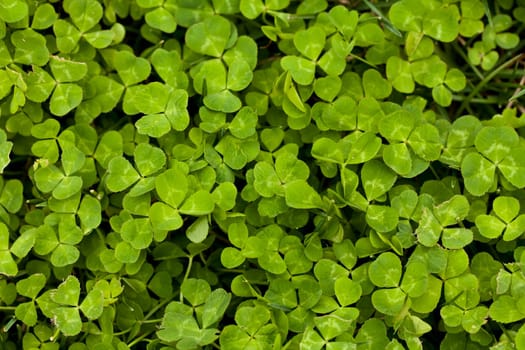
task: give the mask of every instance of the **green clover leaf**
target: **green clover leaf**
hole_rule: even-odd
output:
[[[43,66],[49,61],[49,52],[46,46],[46,38],[32,29],[25,29],[14,32],[11,36],[11,41],[15,47],[13,60],[19,64]]]
[[[214,210],[215,204],[212,195],[208,192],[204,190],[199,190],[189,196],[183,203],[179,210],[181,214],[182,213],[188,215],[198,216],[210,214]]]
[[[318,139],[313,143],[311,154],[315,158],[324,161],[336,163],[340,164],[344,164],[343,152],[339,144],[331,139],[322,137]]]
[[[451,103],[453,98],[452,93],[448,88],[443,85],[439,85],[432,88],[432,96],[435,102],[444,107],[450,106]]]
[[[257,0],[253,1],[247,0],[241,0],[240,3],[240,10],[243,16],[244,16],[249,19],[254,19],[258,17],[265,9],[265,5],[262,0]]]
[[[250,161],[254,160],[259,153],[260,149],[259,143],[254,136],[241,140],[229,135],[224,136],[215,147],[218,152],[223,155],[224,163],[233,169],[241,169]]]
[[[340,131],[351,130],[355,130],[357,126],[357,104],[350,96],[341,96],[333,102],[322,106],[326,106],[322,110],[321,119],[325,126],[330,129]]]
[[[31,25],[32,28],[38,30],[46,29],[52,26],[54,22],[58,19],[58,15],[54,8],[51,4],[45,3],[47,4],[42,4],[37,7],[34,13],[33,18]]]
[[[357,282],[356,282],[349,278],[345,277],[339,277],[335,282],[334,286],[335,294],[340,305],[347,306],[356,302],[361,298],[362,290],[361,285]]]
[[[433,88],[441,84],[445,81],[447,65],[436,55],[432,55],[431,57],[419,60],[412,62],[410,66],[414,80],[418,83],[429,88]]]
[[[398,257],[394,254],[390,252],[386,252],[378,256],[370,265],[368,270],[368,274],[370,279],[375,286],[382,287],[397,287],[401,279],[402,271],[401,263]]]
[[[135,124],[139,133],[158,138],[165,135],[171,131],[172,129],[180,131],[185,129],[189,123],[189,115],[187,110],[188,96],[185,90],[178,89],[173,91],[167,99],[168,101],[164,113],[150,114],[141,117]]]
[[[236,114],[230,123],[228,128],[232,134],[234,136],[240,139],[246,138],[252,136],[255,132],[255,128],[257,124],[258,120],[256,112],[252,108],[248,107],[242,107]]]
[[[357,319],[359,312],[357,309],[351,308],[342,309],[344,308],[336,310],[328,315],[320,316],[314,318],[314,324],[324,340],[327,341],[335,338],[347,332],[351,327],[353,320]],[[308,331],[306,331],[305,338],[306,336],[305,342],[300,345],[307,344],[307,337]],[[337,342],[331,342],[333,343],[337,344]],[[342,345],[346,343],[342,342]]]
[[[389,17],[392,22],[394,26],[401,30],[406,31],[422,32],[422,22],[424,18],[427,9],[425,4],[421,4],[414,0],[404,0],[396,3],[391,7],[389,13]]]
[[[73,276],[68,276],[65,281],[60,284],[57,289],[51,291],[49,301],[51,305],[49,317],[53,318],[58,329],[66,336],[73,336],[81,332],[82,323],[78,309],[77,310],[80,293],[80,284],[77,278]],[[46,295],[44,294],[36,300],[42,308],[41,302],[45,300]],[[48,312],[42,311],[46,314]]]
[[[73,25],[69,22],[63,19],[59,19],[54,22],[53,26],[53,30],[56,36],[57,47],[61,52],[65,53],[69,53],[73,51],[77,48],[81,35],[80,31]]]
[[[18,272],[18,267],[11,254],[9,250],[9,234],[8,227],[2,222],[0,222],[0,273],[9,276],[15,276]]]
[[[81,176],[70,176],[63,173],[60,169],[53,165],[40,168],[35,171],[35,179],[36,185],[42,192],[47,193],[52,192],[53,197],[59,200],[69,198],[81,190],[83,182]]]
[[[273,307],[279,308],[285,310],[291,310],[296,307],[298,303],[297,298],[297,294],[292,282],[287,279],[278,278],[271,281],[267,291],[264,296]]]
[[[119,156],[111,159],[108,164],[108,171],[106,179],[106,187],[113,192],[118,192],[122,191],[126,189],[136,182],[140,177],[139,173],[136,171],[128,160],[121,156]]]
[[[28,73],[26,80],[28,87],[25,94],[28,99],[34,102],[44,102],[50,96],[52,92],[55,87],[56,83],[49,73],[37,66],[33,66],[32,71]]]
[[[317,78],[314,83],[313,88],[314,86],[314,91],[318,97],[328,102],[333,101],[340,91],[342,86],[342,82],[339,77],[331,76]]]
[[[329,14],[328,12],[330,21],[344,37],[346,41],[351,38],[354,33],[357,26],[358,20],[358,11],[349,11],[345,6],[339,5],[330,9]]]
[[[377,290],[373,292],[372,297],[372,303],[377,310],[382,313],[388,315],[395,316],[402,310],[405,303],[406,298],[406,294],[398,287],[394,288],[384,289]]]
[[[292,77],[295,82],[301,85],[310,85],[314,81],[315,73],[315,63],[307,59],[298,56],[290,55],[291,56],[286,56],[281,59],[281,65],[284,70],[290,72]]]
[[[427,35],[437,40],[444,42],[451,42],[459,35],[459,23],[460,15],[458,9],[455,5],[451,6],[443,7],[427,12],[423,21],[423,32]]]
[[[391,81],[393,87],[398,91],[404,93],[411,93],[414,91],[415,85],[412,75],[412,72],[410,67],[410,63],[397,56],[393,56],[388,59],[386,67],[386,74],[389,81]]]
[[[7,136],[3,130],[0,130],[0,154],[2,155],[0,158],[0,173],[3,173],[5,167],[9,165],[10,161],[9,155],[12,149],[13,145],[12,141],[7,141]]]
[[[51,113],[57,116],[63,116],[69,113],[81,103],[83,98],[83,92],[82,88],[78,85],[73,83],[61,83],[56,85],[50,100],[50,109]]]
[[[95,320],[99,318],[103,313],[104,301],[104,292],[100,289],[92,289],[87,295],[79,306],[79,308],[86,317],[90,320]]]
[[[62,57],[56,56],[52,56],[49,65],[56,81],[60,83],[74,82],[82,79],[87,73],[88,68],[86,63],[82,62],[78,62],[66,59]]]
[[[410,61],[416,61],[422,59],[428,58],[433,54],[434,50],[434,43],[431,38],[426,36],[422,33],[412,31],[407,34],[405,45],[405,51]]]
[[[366,97],[369,97],[377,99],[383,99],[389,96],[392,90],[390,84],[388,80],[384,79],[378,71],[374,69],[369,69],[363,73],[362,80],[363,87]]]
[[[253,74],[252,69],[247,61],[243,58],[234,58],[232,62],[228,64],[229,66],[227,78],[227,88],[233,91],[240,91],[246,88],[251,83],[253,78]]]
[[[102,113],[107,113],[114,109],[119,102],[124,91],[124,87],[113,79],[103,76],[94,76],[86,83],[86,90],[91,92],[82,102],[77,108],[75,112],[75,117],[79,120],[89,123]]]
[[[146,23],[153,28],[160,30],[166,33],[173,33],[177,27],[177,23],[174,17],[170,11],[163,7],[158,7],[146,13],[145,18]]]
[[[231,24],[228,20],[221,16],[211,16],[202,21],[191,26],[186,32],[185,41],[186,45],[192,50],[201,54],[216,57],[220,57],[227,45],[231,34]]]
[[[293,40],[294,44],[298,51],[302,54],[307,58],[314,61],[318,58],[324,47],[325,41],[325,34],[322,28],[316,26],[312,26],[305,30],[301,30],[295,33]]]
[[[417,298],[423,296],[427,291],[429,280],[429,275],[427,269],[426,263],[417,261],[414,261],[407,264],[403,276],[400,287],[410,298]]]
[[[239,98],[229,90],[221,90],[223,91],[207,94],[204,98],[204,102],[205,106],[212,110],[227,113],[232,113],[237,111],[241,108],[242,104]]]
[[[468,215],[470,207],[468,200],[463,195],[454,195],[453,197],[430,210],[426,208],[423,209],[420,225],[416,230],[416,234],[419,242],[428,247],[434,246],[439,241],[440,237],[443,244],[446,248],[453,249],[461,249],[473,241],[473,234],[471,230],[460,227],[449,228],[449,226],[457,224]]]
[[[134,160],[138,170],[143,177],[151,175],[157,172],[163,168],[166,162],[166,156],[162,150],[149,144],[142,143],[137,145],[134,152]]]
[[[320,196],[317,191],[310,186],[305,180],[294,180],[287,183],[284,187],[284,193],[287,205],[293,208],[300,209],[323,208],[325,206]]]
[[[82,33],[86,32],[91,29],[99,22],[103,15],[103,9],[102,5],[95,0],[83,0],[77,1],[69,0],[65,0],[63,4],[64,10],[70,15],[73,22]]]
[[[144,249],[148,247],[151,243],[153,238],[153,230],[152,225],[154,225],[154,219],[151,214],[152,210],[150,208],[151,223],[148,218],[142,218],[132,219],[125,221],[122,225],[120,232],[123,240],[129,243],[133,248],[138,249]]]
[[[266,308],[257,304],[256,306],[245,306],[238,309],[235,314],[235,320],[237,325],[227,325],[222,331],[219,338],[221,348],[228,350],[239,350],[252,347],[263,348],[270,348],[273,344],[277,331],[276,326],[272,324],[268,324],[271,316],[270,311]]]
[[[511,241],[516,239],[522,235],[524,231],[522,229],[525,218],[523,214],[519,215],[520,207],[519,201],[516,198],[504,196],[498,196],[493,203],[493,211],[495,215],[478,215],[475,221],[481,235],[489,239],[497,238],[503,233],[503,241]]]
[[[152,83],[136,85],[127,88],[123,100],[123,109],[125,113],[131,115],[140,113],[149,114],[155,114],[164,112],[170,95],[167,86],[158,82],[152,82]]]
[[[145,80],[149,76],[151,71],[151,67],[148,61],[141,57],[137,57],[130,52],[126,51],[119,51],[114,54],[113,59],[113,63],[121,79],[125,86],[129,86],[134,85]]]
[[[0,18],[4,21],[8,23],[16,22],[20,21],[28,15],[28,6],[26,2],[22,0],[11,1],[7,0],[1,0],[0,5],[1,13]]]
[[[511,296],[507,295],[501,295],[495,299],[493,303],[489,306],[489,316],[497,322],[506,323],[516,322],[521,320],[525,317],[525,313],[523,313],[522,308],[518,307],[518,301]]]
[[[465,182],[465,187],[473,194],[479,196],[489,191],[494,183],[497,168],[503,175],[512,185],[519,187],[525,187],[525,178],[519,170],[525,166],[523,159],[519,155],[522,151],[519,145],[519,139],[517,134],[512,128],[503,126],[499,127],[487,126],[480,130],[475,139],[475,145],[476,149],[479,153],[475,152],[467,154],[461,164],[461,169]]]
[[[397,212],[394,208],[388,206],[380,205],[369,205],[366,211],[366,221],[372,228],[378,232],[388,232],[394,230],[397,226],[399,219]]]
[[[396,173],[386,166],[383,162],[376,160],[372,160],[365,163],[361,169],[361,175],[363,187],[368,201],[370,202],[380,197],[389,191],[394,184],[397,178]]]
[[[155,178],[155,188],[161,200],[170,205],[174,207],[178,207],[182,202],[186,196],[188,189],[188,181],[186,175],[180,171],[176,169],[172,168],[167,170]],[[173,186],[172,182],[175,178],[177,186]]]
[[[276,194],[282,194],[281,182],[273,166],[266,162],[258,162],[254,168],[254,181],[253,185],[255,190],[263,197],[271,197]]]
[[[390,144],[385,147],[383,151],[383,159],[387,165],[399,174],[406,177],[412,177],[423,171],[428,167],[428,161],[438,159],[441,153],[442,148],[440,135],[436,127],[430,124],[424,124],[416,125],[417,116],[406,110],[402,109],[388,115],[381,119],[378,126],[381,134],[386,137]]]

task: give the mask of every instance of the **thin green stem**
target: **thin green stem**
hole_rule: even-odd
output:
[[[15,316],[12,316],[10,320],[6,323],[2,329],[3,332],[8,332],[11,327],[15,324],[17,320]]]
[[[136,338],[126,345],[130,348],[144,340],[147,337],[155,331],[156,330],[152,330],[152,331],[147,332]],[[149,341],[148,339],[147,341]]]
[[[60,335],[60,330],[58,327],[55,331],[55,333],[50,337],[50,341],[55,342],[56,342],[58,338]]]
[[[192,268],[193,258],[195,256],[191,255],[188,258],[188,264],[183,280],[181,284],[182,284],[188,279],[190,272]],[[182,288],[179,293],[180,297],[179,297],[181,304],[183,301],[183,299]]]
[[[141,322],[145,322],[146,321],[160,309],[164,306],[170,302],[176,297],[178,293],[175,293],[170,296],[170,297],[163,300],[148,312],[148,314],[146,314],[144,318]]]
[[[470,101],[470,103],[477,104],[498,104],[502,102],[500,99],[496,98],[472,98]],[[453,95],[453,97],[452,97],[454,101],[464,101],[465,97],[466,96]]]
[[[267,13],[275,17],[278,17],[284,19],[282,20],[288,19],[286,20],[297,19],[313,19],[317,17],[313,15],[299,15],[287,13],[280,12],[278,11],[269,10],[265,13]]]
[[[353,59],[356,59],[374,68],[376,68],[378,67],[374,64],[361,57],[351,53],[347,56],[347,61],[349,61]]]
[[[503,63],[497,68],[491,72],[476,86],[462,103],[459,108],[456,115],[460,116],[463,111],[467,108],[467,106],[475,95],[479,93],[483,88],[486,85],[496,76],[503,70],[514,63],[521,59],[525,54],[520,53]]]
[[[504,71],[500,73],[500,75],[501,77],[512,78],[525,75],[525,69],[511,69],[513,70]]]
[[[259,293],[253,287],[247,279],[243,276],[242,275],[243,282],[246,283],[251,292],[257,299],[266,302],[264,303],[268,303],[268,301]]]
[[[162,319],[158,319],[148,320],[144,319],[144,320],[139,321],[139,323],[144,324],[149,324],[158,323],[162,321]]]
[[[121,330],[123,331],[113,333],[114,336],[119,336],[124,335],[130,332],[133,328],[134,327],[131,327],[125,330]]]
[[[404,37],[403,36],[401,32],[391,23],[387,16],[384,15],[381,10],[377,8],[374,4],[367,0],[363,0],[363,1],[369,8],[369,9],[377,15],[379,20],[383,22],[389,31],[390,31],[395,35],[400,38]]]
[[[17,308],[14,306],[0,306],[0,311],[13,311]]]
[[[484,76],[480,70],[470,62],[470,60],[464,51],[465,51],[464,48],[459,47],[458,43],[454,42],[452,46],[453,47],[455,52],[461,56],[463,60],[467,63],[470,69],[477,75],[480,80],[484,80]]]
[[[441,179],[437,172],[432,165],[431,163],[429,166],[429,168],[436,179],[439,180]]]

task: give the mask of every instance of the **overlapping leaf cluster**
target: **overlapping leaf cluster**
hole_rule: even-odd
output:
[[[525,2],[521,0],[328,1],[324,0],[84,0],[46,1],[0,0],[0,323],[0,349],[119,349],[390,349],[525,349],[525,191],[525,150],[521,79]]]

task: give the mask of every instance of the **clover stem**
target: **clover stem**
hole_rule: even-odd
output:
[[[489,81],[499,74],[499,73],[510,65],[521,59],[525,54],[521,53],[503,63],[498,67],[491,72],[477,85],[465,99],[460,106],[457,112],[456,116],[460,116],[470,102],[473,97],[480,92],[483,87],[489,83]]]
[[[492,12],[491,14],[490,8],[487,2],[487,0],[482,0],[483,3],[485,14],[486,15],[490,26],[493,27]]]
[[[159,319],[147,320],[146,319],[139,322],[142,324],[147,324],[158,323],[162,321],[162,319]]]
[[[204,252],[200,252],[199,255],[200,258],[202,262],[205,266],[208,266],[208,263],[206,258],[203,253]]]
[[[506,328],[505,328],[498,322],[497,324],[500,329],[501,329],[502,333],[506,335],[508,338],[509,339],[513,339],[513,338]]]
[[[515,91],[511,97],[512,98],[509,98],[506,108],[508,108],[512,107],[512,105],[516,100],[519,95],[523,92],[522,87],[524,84],[525,86],[525,75],[523,75]]]
[[[55,333],[51,336],[49,340],[52,342],[56,342],[56,341],[58,338],[60,334],[60,330],[58,327],[55,331]]]
[[[132,327],[129,328],[125,330],[121,330],[123,331],[113,333],[114,336],[119,336],[124,335],[128,333],[132,330]]]
[[[13,311],[17,308],[14,306],[0,306],[0,311]]]
[[[193,259],[194,255],[190,255],[188,258],[188,264],[182,283],[181,281],[181,286],[188,278],[192,267]],[[180,291],[180,300],[181,304],[183,302],[183,298],[182,289]]]
[[[402,38],[403,36],[401,32],[391,23],[387,16],[384,15],[374,4],[367,0],[363,0],[363,1],[370,10],[374,13],[375,13],[379,20],[385,23],[386,28],[398,37]]]
[[[400,312],[394,317],[393,323],[396,331],[398,330],[401,325],[401,324],[406,317],[410,314],[409,310],[410,310],[411,303],[409,301],[408,296],[405,301],[404,305]]]
[[[472,64],[467,56],[457,43],[453,43],[452,47],[454,48],[455,52],[459,54],[466,63],[467,61],[467,63],[472,70],[478,77],[481,80],[485,79],[483,75],[477,67]]]
[[[268,20],[267,16],[267,12],[263,12],[262,16],[261,17],[263,21],[266,25],[272,26],[273,24],[272,22]]]
[[[429,166],[429,168],[437,180],[440,180],[440,178],[437,172],[432,165],[431,163]]]
[[[353,60],[351,59],[356,59],[374,68],[376,68],[378,67],[374,64],[359,56],[355,55],[351,53],[346,57],[347,62]]]
[[[497,104],[501,102],[496,98],[472,98],[470,102],[470,103],[481,104]],[[463,96],[453,95],[453,97],[452,97],[454,101],[463,101],[464,99],[464,97]]]
[[[153,308],[149,311],[141,322],[145,322],[161,308],[165,305],[173,300],[177,294],[178,293],[174,293],[173,295],[160,302]]]
[[[15,318],[17,317],[13,316],[11,318],[2,329],[2,330],[4,333],[8,332],[11,327],[15,324],[17,319]]]
[[[144,340],[144,338],[145,338],[154,332],[154,330],[147,332],[136,338],[126,345],[130,348]],[[150,342],[150,340],[146,340],[149,342]]]
[[[243,282],[247,283],[248,287],[250,290],[258,300],[261,300],[267,303],[269,302],[255,290],[248,280],[243,275]]]

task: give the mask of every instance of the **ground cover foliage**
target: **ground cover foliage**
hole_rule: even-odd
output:
[[[106,349],[332,349],[525,349],[525,149],[523,107],[525,0],[401,0],[397,1],[255,0],[77,0],[52,1],[0,0],[0,349]]]

